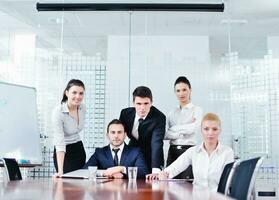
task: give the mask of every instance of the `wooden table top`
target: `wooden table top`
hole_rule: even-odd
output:
[[[30,179],[20,181],[4,182],[0,182],[0,199],[26,199],[30,200],[35,199],[43,200],[45,199],[72,200],[70,199],[77,200],[86,199],[119,200],[123,199],[128,200],[150,200],[148,199],[157,200],[192,200],[190,199],[199,200],[222,200],[229,199],[224,196],[217,193],[213,193],[208,190],[194,187],[189,183],[183,180],[171,181],[147,181],[143,180],[131,181],[119,179],[110,180],[102,179],[96,181],[92,181],[79,179]]]

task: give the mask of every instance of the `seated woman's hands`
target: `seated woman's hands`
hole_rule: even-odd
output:
[[[169,178],[169,174],[170,173],[163,171],[159,173],[158,178],[160,180],[165,180]]]
[[[156,173],[152,173],[147,175],[146,176],[146,180],[158,180],[158,175],[160,174]]]
[[[154,173],[146,175],[146,180],[164,180],[169,178],[169,173],[164,171],[163,171],[159,173]]]

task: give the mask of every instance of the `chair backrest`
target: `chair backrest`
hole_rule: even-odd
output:
[[[18,164],[16,160],[12,158],[3,158],[2,160],[4,164],[6,170],[7,178],[8,181],[21,180],[22,180],[22,178],[20,170]]]
[[[218,186],[217,191],[218,192],[220,193],[225,194],[225,191],[228,180],[228,178],[232,170],[234,162],[232,162],[227,164],[226,164],[221,175]]]
[[[256,173],[254,172],[257,172],[260,165],[261,165],[262,161],[263,158],[259,157],[251,159],[250,159],[239,162],[238,166],[236,167],[233,175],[231,180],[230,187],[229,196],[239,200],[245,200],[249,199],[252,192],[252,190],[254,186]]]

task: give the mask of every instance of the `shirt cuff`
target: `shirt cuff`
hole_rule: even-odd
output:
[[[66,152],[66,146],[64,145],[57,145],[55,146],[56,152]]]
[[[126,167],[123,167],[123,171],[122,172],[123,174],[127,174],[127,170]]]
[[[152,173],[160,173],[161,171],[161,169],[159,168],[152,168]]]

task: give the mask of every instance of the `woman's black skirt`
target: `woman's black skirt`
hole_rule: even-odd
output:
[[[66,173],[80,169],[85,165],[86,157],[85,151],[84,148],[82,141],[78,141],[78,142],[71,144],[66,145],[66,151],[64,161],[63,173]],[[56,150],[54,147],[54,155],[53,153],[54,165],[57,172],[58,170],[56,153]]]

